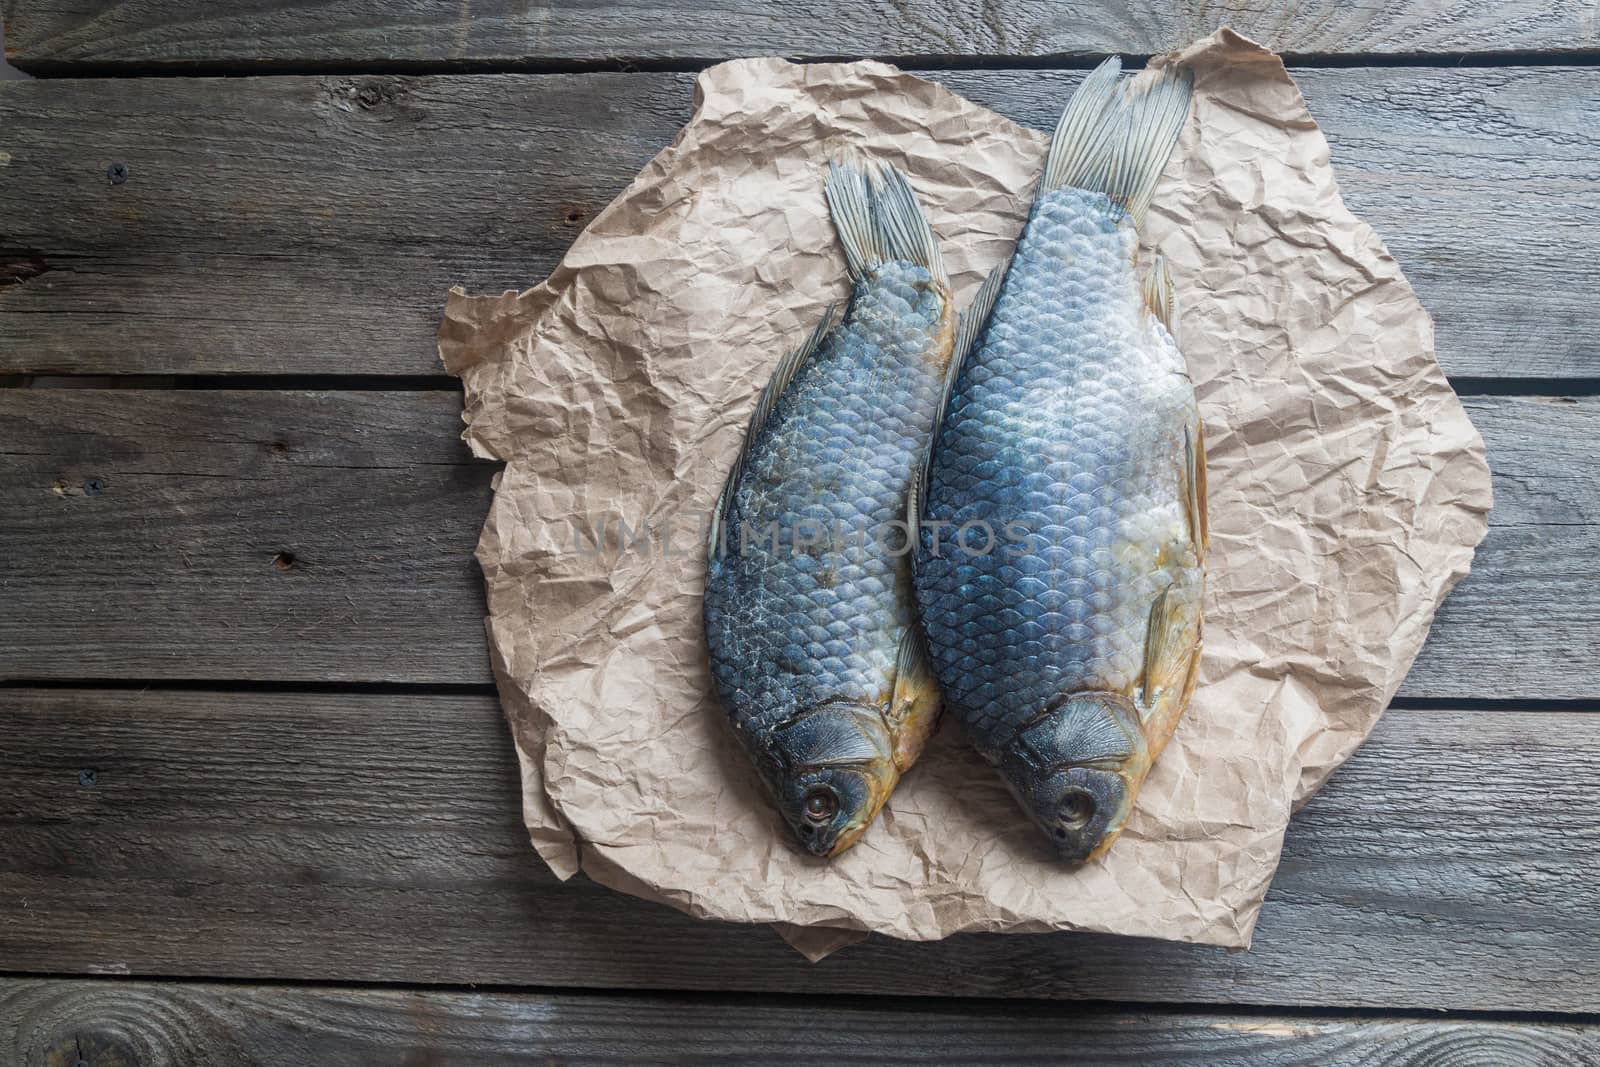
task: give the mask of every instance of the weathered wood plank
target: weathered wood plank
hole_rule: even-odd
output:
[[[457,439],[460,399],[449,393],[98,390],[0,390],[0,597],[0,679],[142,678],[463,683],[489,683],[480,577],[471,555],[487,505],[492,465],[473,461]],[[1402,694],[1425,697],[1586,698],[1600,664],[1600,645],[1591,622],[1600,612],[1600,597],[1583,567],[1600,552],[1593,440],[1600,439],[1600,401],[1479,398],[1468,403],[1496,466],[1497,506],[1474,572],[1452,596]]]
[[[13,67],[2,58],[0,58],[0,80],[15,80],[28,77],[29,76]],[[0,50],[4,49],[4,29],[3,22],[0,22]]]
[[[0,647],[0,677],[176,677],[486,682],[481,576],[471,554],[487,508],[495,465],[473,461],[459,441],[461,397],[452,393],[306,393],[0,389]]]
[[[1468,413],[1484,438],[1492,470],[1495,502],[1488,535],[1479,547],[1471,572],[1444,602],[1420,656],[1399,692],[1406,697],[1593,699],[1596,688],[1583,676],[1600,667],[1600,634],[1595,625],[1600,603],[1588,601],[1589,579],[1576,569],[1600,553],[1600,464],[1594,443],[1600,433],[1600,398],[1479,398],[1465,400]]]
[[[0,855],[0,955],[9,971],[319,980],[1111,999],[1170,1002],[1592,1012],[1600,1007],[1600,837],[1589,801],[1600,786],[1600,718],[1578,713],[1391,711],[1368,744],[1297,817],[1252,949],[1245,953],[1090,935],[965,936],[925,946],[876,938],[812,966],[765,929],[701,922],[582,881],[558,886],[529,849],[519,823],[516,763],[492,697],[32,690],[0,690]]]
[[[0,370],[156,373],[440,373],[435,336],[446,289],[457,282],[489,291],[532,285],[549,272],[574,235],[664,143],[688,111],[689,79],[666,85],[601,75],[568,79],[258,79],[242,94],[236,79],[62,83],[60,93],[0,94],[0,150],[10,154],[0,187],[0,216],[7,220],[0,261]],[[106,168],[119,161],[128,167],[126,182],[111,185]]]
[[[72,1063],[79,1057],[96,1067],[303,1067],[308,1064],[417,1065],[436,1067],[562,1063],[1000,1064],[1125,1063],[1157,1067],[1283,1067],[1313,1063],[1323,1067],[1368,1067],[1377,1048],[1389,1067],[1489,1064],[1505,1067],[1600,1063],[1600,1030],[1588,1025],[1423,1019],[1337,1019],[1283,1015],[1133,1011],[985,1002],[928,1004],[901,1000],[866,1007],[849,1001],[697,996],[556,995],[92,981],[0,979],[0,1049],[17,1064]]]
[[[177,79],[15,82],[0,86],[0,218],[0,371],[95,373],[436,373],[435,334],[445,289],[458,282],[477,292],[524,287],[544,278],[584,222],[614,197],[689,115],[692,78],[682,74],[560,76]],[[1594,378],[1600,370],[1586,295],[1600,286],[1600,221],[1589,208],[1600,195],[1600,129],[1584,103],[1600,95],[1600,69],[1436,69],[1296,70],[1331,141],[1346,199],[1384,236],[1437,319],[1441,361],[1456,376]],[[1031,126],[1048,127],[1080,75],[1074,71],[937,72],[931,76]],[[114,186],[106,176],[113,162],[127,165],[127,180]]]
[[[71,73],[76,67],[121,71],[170,70],[196,65],[250,71],[291,63],[357,68],[379,64],[535,64],[548,61],[702,59],[757,54],[816,56],[995,57],[1151,53],[1178,47],[1225,23],[1284,52],[1388,55],[1572,51],[1597,47],[1593,12],[1575,0],[1444,3],[1437,0],[1348,3],[1314,0],[1291,6],[1152,0],[1132,4],[1103,0],[1066,6],[1033,0],[950,0],[945,3],[843,0],[814,4],[777,0],[734,4],[590,2],[534,6],[503,0],[460,5],[417,0],[379,5],[265,0],[218,9],[199,0],[5,0],[12,63],[36,73]]]

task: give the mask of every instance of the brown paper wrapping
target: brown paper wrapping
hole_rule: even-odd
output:
[[[585,231],[547,282],[520,294],[448,299],[440,355],[466,385],[466,438],[476,455],[506,461],[477,553],[486,577],[492,663],[519,752],[531,841],[551,867],[705,917],[772,924],[813,959],[869,931],[918,940],[967,931],[1082,929],[1231,946],[1247,946],[1291,813],[1366,737],[1418,652],[1440,599],[1467,570],[1491,501],[1482,444],[1433,358],[1431,322],[1379,239],[1343,206],[1322,136],[1277,56],[1225,30],[1175,56],[1196,72],[1194,113],[1157,193],[1144,241],[1167,256],[1180,294],[1184,348],[1198,386],[1209,448],[1212,532],[1203,677],[1187,716],[1145,786],[1123,836],[1104,858],[1076,871],[1055,864],[1000,783],[948,722],[857,848],[825,864],[793,851],[711,695],[701,622],[702,524],[728,470],[756,395],[776,363],[848,289],[820,187],[824,161],[851,149],[904,168],[928,210],[962,302],[1014,243],[1048,139],[932,84],[878,63],[795,65],[774,58],[724,63],[701,74],[690,124]],[[647,539],[620,552],[617,519]]]

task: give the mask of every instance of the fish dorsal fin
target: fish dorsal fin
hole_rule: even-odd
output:
[[[1162,323],[1174,340],[1178,340],[1178,313],[1175,290],[1169,269],[1163,256],[1156,255],[1142,287],[1142,295],[1145,306],[1154,317]]]
[[[831,162],[824,192],[852,280],[859,280],[863,275],[891,261],[925,265],[936,280],[948,284],[938,243],[906,176],[895,167],[847,164]]]
[[[1006,264],[994,268],[985,279],[968,306],[960,315],[951,357],[952,363],[959,364],[972,350],[992,311],[1006,271]],[[947,392],[941,400],[941,406],[948,400]]]
[[[712,514],[707,541],[708,555],[712,558],[720,557],[723,548],[722,539],[733,497],[733,490],[747,462],[755,440],[770,416],[779,396],[786,390],[800,370],[820,348],[832,330],[835,305],[829,305],[805,342],[780,360],[772,376],[762,391],[755,406],[737,457],[730,471]]]
[[[1203,558],[1209,545],[1208,508],[1208,495],[1204,443],[1203,424],[1197,420],[1192,435],[1189,428],[1185,426],[1185,468],[1184,491],[1192,542],[1198,555]]]
[[[934,413],[931,433],[920,462],[913,467],[913,477],[907,501],[907,534],[914,560],[923,510],[923,499],[931,466],[933,446],[948,410],[950,399],[964,362],[971,353],[992,311],[1005,276],[1007,265],[1002,264],[991,271],[966,309],[960,314],[953,348]]]
[[[1155,186],[1189,114],[1193,80],[1190,71],[1170,67],[1158,73],[1148,71],[1126,81],[1119,80],[1120,60],[1114,57],[1101,64],[1083,82],[1070,100],[1056,129],[1036,197],[1068,186],[1102,193],[1125,208],[1137,228],[1142,225]]]

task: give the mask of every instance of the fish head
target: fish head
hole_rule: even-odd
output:
[[[1109,692],[1081,692],[1066,695],[1021,730],[999,764],[1007,784],[1064,862],[1079,864],[1103,854],[1123,828],[1148,759],[1148,749],[1136,708],[1126,696]]]
[[[797,715],[775,731],[771,741],[772,761],[768,781],[780,811],[802,847],[814,856],[829,857],[845,851],[860,838],[884,804],[898,779],[889,734],[877,708],[840,700],[823,704]]]

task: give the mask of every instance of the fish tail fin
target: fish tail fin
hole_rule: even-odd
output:
[[[1104,154],[1111,123],[1120,94],[1119,85],[1122,66],[1120,57],[1112,56],[1101,63],[1085,78],[1066,105],[1054,133],[1039,188],[1041,192],[1072,186],[1083,186],[1090,178],[1098,161]]]
[[[1137,227],[1142,226],[1157,181],[1189,115],[1193,78],[1189,70],[1173,68],[1120,80],[1121,60],[1113,56],[1094,70],[1079,87],[1064,110],[1053,139],[1037,195],[1070,186],[1100,192],[1125,208]]]
[[[893,166],[857,165],[832,161],[825,184],[825,196],[853,280],[888,262],[906,262],[926,266],[938,281],[949,285],[937,240],[905,175]]]

